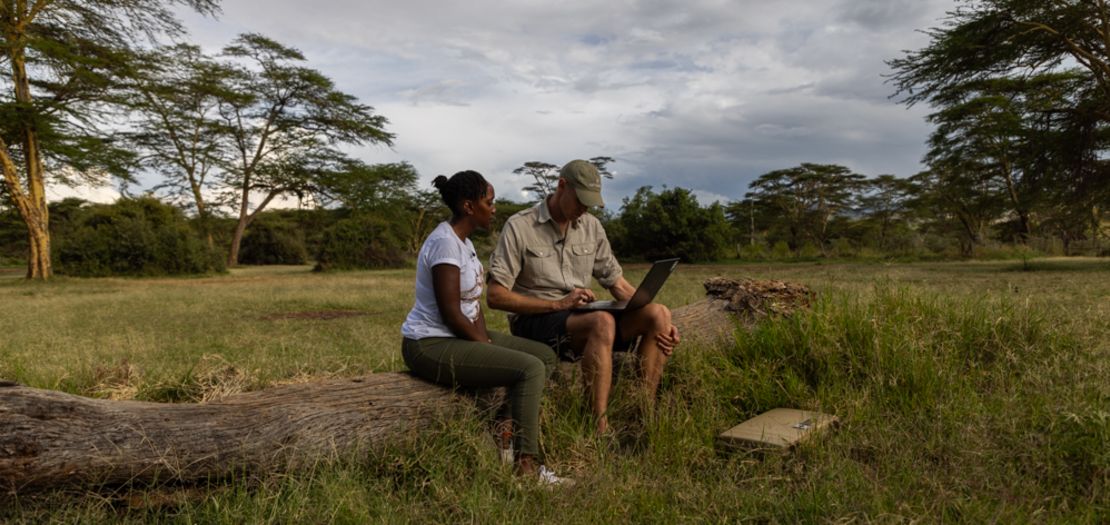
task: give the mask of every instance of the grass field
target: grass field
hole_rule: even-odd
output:
[[[589,434],[583,399],[575,384],[556,383],[545,401],[543,445],[549,464],[580,481],[575,488],[548,491],[522,483],[496,462],[478,417],[462,415],[443,423],[441,430],[405,444],[305,472],[236,480],[177,492],[133,490],[129,493],[64,493],[0,500],[0,521],[115,522],[515,522],[534,523],[687,522],[1108,522],[1110,509],[1110,262],[1104,259],[1039,259],[1034,261],[900,264],[685,265],[668,283],[659,300],[674,307],[699,300],[703,278],[716,275],[782,279],[811,285],[820,296],[812,310],[788,319],[767,320],[726,346],[682,346],[668,369],[656,411],[643,418],[626,393],[631,381],[618,382],[613,418],[619,437],[601,440]],[[411,303],[412,270],[313,274],[305,266],[234,269],[229,275],[183,279],[57,279],[49,284],[24,283],[15,271],[0,274],[0,378],[91,396],[176,402],[197,401],[286,381],[400,369],[399,326]],[[779,405],[816,409],[839,415],[842,428],[785,456],[721,451],[713,436],[739,421]],[[493,329],[505,329],[505,316],[495,313],[489,319]],[[637,282],[646,266],[629,266],[630,281]]]

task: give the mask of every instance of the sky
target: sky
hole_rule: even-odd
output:
[[[243,32],[258,32],[305,53],[309,65],[390,120],[387,129],[397,134],[394,147],[366,146],[349,152],[370,163],[407,161],[417,169],[425,186],[435,176],[472,168],[484,174],[503,198],[527,200],[520,189],[530,181],[511,171],[529,160],[561,165],[577,157],[612,156],[614,179],[604,181],[603,194],[611,209],[644,185],[689,188],[703,202],[739,200],[758,175],[808,162],[841,164],[861,174],[908,176],[918,172],[931,126],[924,120],[928,107],[899,105],[883,75],[890,73],[885,61],[928,43],[922,30],[939,25],[956,0],[796,0],[788,2],[704,0],[516,1],[322,0],[309,6],[302,0],[225,0],[217,19],[181,12],[191,40],[213,54]]]

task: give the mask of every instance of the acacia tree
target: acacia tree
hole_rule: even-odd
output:
[[[211,248],[213,243],[210,219],[211,211],[206,193],[214,189],[212,175],[218,171],[221,159],[226,158],[228,150],[227,129],[217,118],[221,102],[233,95],[225,89],[224,82],[230,73],[226,66],[203,54],[198,46],[179,44],[160,48],[144,54],[129,86],[129,106],[132,111],[134,131],[131,136],[143,166],[161,175],[163,181],[155,190],[167,190],[172,198],[179,198],[195,208],[199,222]]]
[[[809,237],[824,253],[832,233],[829,227],[834,218],[853,209],[858,194],[865,177],[842,166],[804,163],[796,167],[773,171],[762,175],[750,184],[751,191],[746,194],[745,198],[754,200],[758,206],[776,210],[787,224],[791,239],[790,246],[796,250],[802,237]]]
[[[1106,0],[1060,1],[1030,0],[961,0],[961,5],[949,15],[942,27],[927,30],[931,42],[923,49],[907,52],[904,57],[887,61],[894,70],[892,77],[898,94],[906,95],[905,101],[911,104],[927,100],[948,86],[1010,74],[1030,74],[1057,71],[1073,61],[1091,73],[1090,80],[1103,94],[1103,119],[1110,116],[1110,61],[1110,3]]]
[[[864,220],[873,224],[877,232],[876,246],[880,249],[887,248],[889,239],[893,230],[900,224],[904,226],[908,221],[908,202],[912,198],[914,187],[909,180],[888,174],[884,174],[862,182],[862,192],[858,198],[859,210],[864,216]]]
[[[257,34],[243,34],[223,51],[231,61],[226,86],[227,96],[222,99],[219,110],[220,121],[227,131],[229,153],[224,160],[220,183],[224,189],[223,202],[236,210],[238,218],[233,234],[228,259],[229,267],[237,264],[240,243],[246,228],[263,209],[278,196],[291,195],[303,196],[317,191],[320,176],[342,170],[349,158],[336,148],[340,145],[391,144],[395,135],[383,130],[388,121],[384,116],[374,114],[372,107],[361,104],[352,96],[337,90],[331,80],[317,71],[299,65],[306,59],[299,51]]]
[[[407,162],[375,164],[371,165],[352,159],[346,159],[337,171],[322,174],[319,181],[320,198],[326,202],[334,201],[351,210],[381,211],[386,212],[398,206],[405,206],[415,193],[418,174],[415,168]]]
[[[933,168],[910,177],[909,182],[914,185],[913,196],[907,204],[923,219],[923,230],[934,230],[938,233],[954,235],[959,243],[961,255],[968,257],[972,255],[975,247],[982,244],[987,236],[989,227],[1006,207],[995,180],[985,172],[990,169],[968,162],[955,162],[951,164],[937,164]]]
[[[1025,242],[1032,231],[1032,195],[1036,190],[1035,171],[1031,169],[1029,141],[1034,135],[1028,125],[1030,116],[1024,101],[1026,90],[1021,87],[1022,79],[994,78],[950,86],[934,96],[934,103],[943,107],[928,117],[937,126],[929,139],[930,149],[925,160],[931,165],[955,165],[962,159],[976,162],[978,169],[966,172],[969,177],[997,177],[1003,184],[1005,194],[1018,221],[1019,241]]]
[[[161,34],[178,35],[183,31],[171,8],[175,4],[187,6],[207,15],[218,9],[216,0],[117,0],[110,2],[85,2],[73,0],[23,0],[0,2],[0,53],[11,75],[4,77],[0,98],[0,161],[6,194],[27,227],[29,243],[27,278],[46,280],[52,275],[48,212],[45,189],[48,179],[68,184],[83,179],[99,180],[106,174],[126,176],[128,156],[103,129],[108,109],[119,101],[113,96],[120,76],[133,61],[134,52],[143,42]]]
[[[559,175],[560,167],[549,163],[538,161],[530,161],[513,170],[514,174],[532,177],[533,182],[522,189],[534,195],[537,201],[544,199],[555,191]],[[602,177],[612,179],[613,175],[608,169],[608,164],[615,162],[614,158],[606,156],[598,156],[587,160],[596,167]]]
[[[1072,203],[1062,207],[1085,206],[1078,214],[1091,217],[1089,232],[1097,240],[1101,235],[1101,218],[1107,206],[1105,198],[1092,202],[1090,195],[1105,196],[1110,182],[1106,166],[1106,142],[1098,138],[1110,121],[1110,3],[1106,0],[1060,1],[1029,0],[964,0],[940,27],[927,30],[931,42],[922,49],[908,52],[901,58],[888,61],[894,72],[891,78],[896,88],[895,96],[904,96],[903,101],[909,105],[924,101],[935,103],[955,87],[1010,78],[1035,78],[1043,74],[1066,73],[1077,65],[1087,74],[1074,76],[1079,80],[1070,90],[1073,103],[1064,116],[1071,121],[1058,131],[1066,131],[1082,143],[1098,149],[1081,152],[1065,145],[1051,152],[1052,137],[1042,137],[1033,153],[1039,172],[1056,175],[1052,188],[1084,188],[1083,192],[1068,192],[1054,204],[1059,208],[1064,201]]]

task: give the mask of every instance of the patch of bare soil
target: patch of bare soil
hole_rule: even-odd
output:
[[[760,280],[748,279],[738,280],[721,277],[707,279],[703,284],[709,296],[730,302],[725,309],[743,317],[760,317],[776,315],[789,316],[799,309],[808,308],[816,297],[815,292],[805,285],[775,280]]]
[[[319,311],[284,312],[267,315],[260,319],[269,321],[276,320],[298,319],[317,320],[325,320],[376,315],[381,312],[371,312],[351,310],[325,310]]]

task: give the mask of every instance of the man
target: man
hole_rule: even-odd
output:
[[[584,381],[600,434],[608,431],[607,410],[612,378],[612,351],[627,349],[638,337],[642,337],[638,350],[644,391],[649,400],[653,400],[666,362],[681,338],[671,319],[671,312],[663,305],[653,303],[639,309],[618,314],[606,312],[571,312],[572,308],[596,300],[589,283],[592,276],[618,300],[630,300],[636,289],[625,280],[599,220],[586,212],[590,206],[603,207],[600,175],[595,165],[583,160],[574,160],[562,167],[555,192],[536,205],[512,216],[503,227],[496,249],[491,257],[487,300],[490,307],[510,312],[511,334],[551,344],[563,360],[581,360]]]

